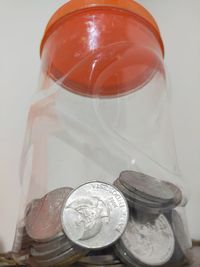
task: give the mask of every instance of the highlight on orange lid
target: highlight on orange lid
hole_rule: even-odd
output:
[[[70,0],[65,4],[58,9],[53,15],[49,21],[46,28],[41,45],[40,53],[42,54],[42,51],[46,40],[51,32],[53,26],[61,19],[65,16],[75,11],[81,10],[82,9],[94,7],[101,6],[113,7],[126,10],[134,13],[138,15],[147,21],[154,29],[158,39],[159,39],[160,45],[164,56],[164,47],[159,28],[153,16],[141,5],[133,0]]]
[[[52,79],[58,83],[64,88],[76,94],[92,97],[113,97],[125,95],[141,88],[151,80],[158,71],[162,71],[162,59],[164,55],[164,48],[158,27],[154,19],[146,9],[137,3],[131,0],[71,0],[59,9],[50,20],[47,26],[41,46],[41,54],[43,62],[43,71]]]

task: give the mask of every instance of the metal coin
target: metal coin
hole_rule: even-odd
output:
[[[114,263],[109,265],[103,264],[100,265],[96,264],[86,264],[79,266],[82,267],[80,266],[84,267],[82,266],[89,267],[109,267],[107,266],[112,267],[124,267],[126,266],[122,263],[115,263],[117,264]]]
[[[129,207],[139,211],[141,210],[144,212],[151,214],[158,214],[162,212],[165,212],[169,210],[171,211],[172,207],[171,205],[164,205],[158,202],[154,202],[146,200],[141,197],[136,196],[133,192],[130,191],[121,184],[119,180],[115,180],[114,184],[124,195],[129,205]]]
[[[32,243],[32,241],[29,236],[28,236],[26,232],[25,227],[21,227],[16,229],[14,241],[12,251],[16,253],[17,253],[22,250],[25,251],[25,250],[28,251]]]
[[[175,247],[175,240],[173,232],[171,227],[168,221],[165,216],[161,214],[153,221],[149,221],[146,216],[140,217],[139,220],[131,216],[126,230],[122,236],[120,241],[120,245],[124,248],[130,258],[133,258],[141,264],[145,264],[149,266],[161,266],[170,261],[174,253]]]
[[[128,266],[138,267],[139,266],[134,260],[134,259],[129,256],[126,252],[120,245],[118,242],[115,246],[115,254],[119,257],[122,262],[123,263]]]
[[[63,207],[62,214],[62,220],[63,230],[72,242],[82,247],[90,249],[101,249],[110,245],[119,239],[126,227],[128,220],[129,213],[128,210],[128,206],[125,198],[120,191],[111,185],[100,182],[90,182],[79,187],[71,193]]]
[[[38,253],[44,253],[48,251],[56,250],[59,247],[67,243],[69,243],[70,244],[69,247],[71,244],[71,243],[64,233],[63,234],[63,235],[59,237],[55,238],[56,239],[48,242],[33,242],[32,244],[32,248]]]
[[[142,211],[147,214],[145,215],[148,216],[151,214],[153,214],[158,215],[158,214],[166,212],[170,210],[171,208],[171,206],[166,208],[167,207],[161,207],[163,206],[157,207],[151,207],[142,203],[137,202],[131,198],[129,198],[129,197],[125,195],[126,198],[129,205],[129,207],[138,212]]]
[[[187,260],[191,261],[192,256],[191,254],[189,238],[186,233],[183,221],[180,214],[175,210],[173,210],[172,213],[172,225],[174,232],[174,234],[178,243],[179,248],[180,246],[181,251],[186,258]]]
[[[32,239],[37,241],[44,242],[51,240],[58,236],[61,231],[62,233],[62,227],[60,218],[60,214],[62,207],[64,201],[69,194],[73,190],[70,188],[61,188],[53,191],[49,193],[39,200],[34,202],[29,211],[26,218],[26,229],[28,234]]]
[[[84,257],[79,260],[79,263],[86,265],[98,265],[96,266],[103,265],[110,265],[119,264],[120,262],[113,253],[113,255],[109,254],[111,255],[100,255],[88,256]]]
[[[35,199],[33,200],[26,205],[26,208],[24,214],[25,214],[25,218],[26,218],[28,214],[31,210],[33,206],[37,205],[37,201],[38,202],[42,199]]]
[[[157,179],[139,172],[131,171],[125,171],[120,174],[119,180],[126,188],[135,192],[139,195],[143,197],[145,197],[154,201],[164,202],[173,202],[175,197],[174,193],[168,185]]]
[[[47,260],[51,258],[54,258],[63,253],[66,251],[67,251],[73,247],[73,244],[67,240],[68,241],[63,244],[59,244],[57,247],[57,248],[50,250],[47,249],[45,252],[39,252],[32,247],[30,252],[31,256],[38,260]]]
[[[174,197],[174,207],[178,206],[182,201],[183,199],[183,194],[179,187],[174,184],[170,182],[163,181],[163,182],[166,186],[170,188],[170,189],[173,193]]]
[[[120,183],[119,179],[117,179],[114,183],[114,184],[125,196],[126,197],[127,197],[133,201],[136,202],[143,204],[145,206],[153,207],[157,208],[162,206],[163,205],[159,202],[155,202],[155,201],[148,200],[142,197],[137,195],[133,192],[129,190]]]
[[[78,261],[81,257],[85,256],[88,252],[88,250],[81,249],[80,247],[73,246],[73,247],[63,253],[60,254],[55,257],[49,258],[45,260],[39,260],[35,258],[33,258],[33,261],[40,267],[46,267],[63,266],[67,266],[72,264]]]

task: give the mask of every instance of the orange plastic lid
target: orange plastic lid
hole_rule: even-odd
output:
[[[42,51],[46,41],[49,36],[54,30],[56,25],[61,19],[67,15],[76,11],[88,8],[102,6],[108,6],[126,10],[132,12],[136,14],[145,20],[152,28],[152,30],[156,36],[158,40],[162,50],[164,57],[164,47],[162,39],[160,33],[159,28],[155,20],[151,14],[141,5],[132,0],[71,0],[65,4],[59,9],[56,11],[50,20],[47,26],[41,43],[40,54],[42,54]]]
[[[47,26],[41,45],[41,56],[44,49],[46,51],[43,63],[43,70],[48,76],[67,90],[77,94],[92,97],[113,97],[125,95],[141,88],[151,80],[160,69],[162,60],[162,56],[164,56],[164,48],[159,29],[152,15],[143,7],[137,3],[131,0],[71,0],[59,9],[50,20]]]

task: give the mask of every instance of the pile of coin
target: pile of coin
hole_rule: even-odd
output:
[[[123,265],[114,252],[113,248],[111,247],[112,248],[102,249],[104,250],[90,252],[86,257],[81,258],[77,264],[74,266],[87,267],[98,267],[102,266],[109,267],[123,267]]]
[[[182,194],[179,188],[172,184],[168,182],[160,181],[150,176],[141,173],[130,171],[125,171],[120,174],[120,176],[114,183],[115,186],[122,191],[126,198],[129,204],[129,206],[139,211],[141,210],[144,212],[152,214],[158,214],[161,212],[166,212],[170,210],[179,205],[182,199]]]
[[[29,258],[30,249],[31,243],[32,245],[32,240],[27,233],[24,220],[21,220],[18,224],[18,226],[16,230],[14,243],[12,251],[12,257],[17,264],[26,264]]]
[[[121,267],[126,265],[136,267],[142,266],[147,267],[158,266],[163,267],[180,266],[185,263],[188,256],[187,252],[189,246],[181,217],[178,214],[175,209],[182,200],[182,194],[178,187],[170,183],[159,181],[152,177],[133,171],[123,171],[113,185],[102,182],[89,182],[74,189],[66,187],[57,189],[47,194],[40,199],[34,200],[28,204],[25,213],[24,224],[19,226],[16,236],[15,244],[17,244],[17,262],[37,267],[69,266],[70,265],[84,267]]]
[[[120,240],[116,245],[115,251],[123,262],[131,266],[180,266],[191,261],[190,246],[188,241],[189,239],[183,225],[182,219],[175,208],[182,202],[182,192],[177,186],[169,182],[161,181],[150,176],[140,173],[132,171],[124,171],[114,183],[115,186],[123,192],[128,202],[131,211],[128,225]]]

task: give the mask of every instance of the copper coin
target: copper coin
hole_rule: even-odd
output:
[[[33,240],[41,242],[46,242],[51,240],[62,234],[62,227],[60,215],[62,208],[63,204],[65,200],[72,190],[71,188],[62,188],[54,190],[46,195],[41,199],[33,203],[33,204],[30,208],[25,220],[26,230],[28,234]]]

